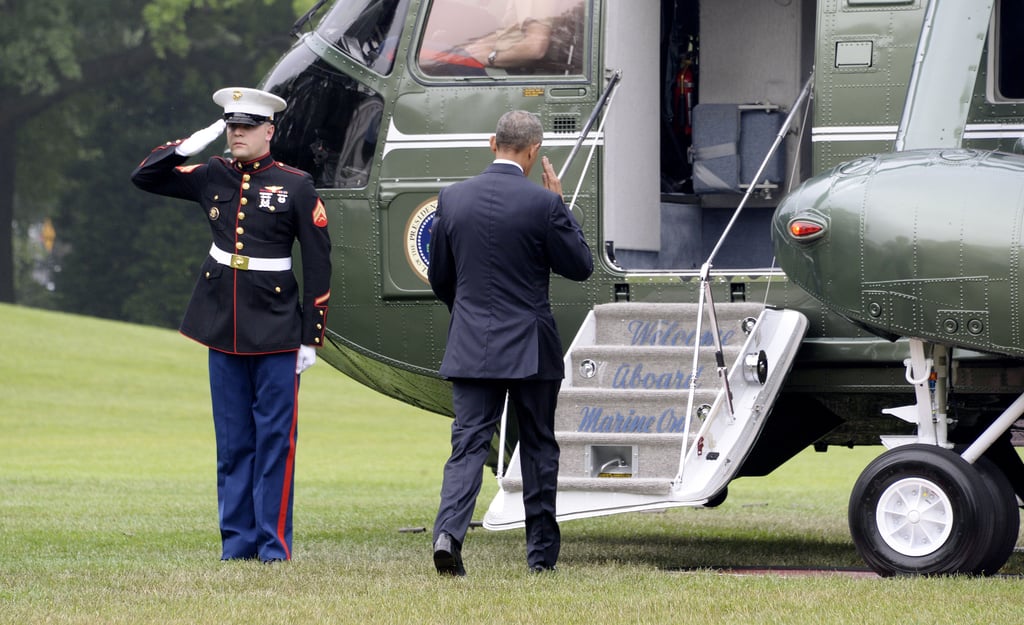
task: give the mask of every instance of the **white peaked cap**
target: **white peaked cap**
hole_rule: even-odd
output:
[[[287,105],[285,100],[271,93],[257,89],[238,87],[228,87],[216,91],[213,95],[213,101],[224,108],[224,119],[229,123],[239,123],[255,125],[267,121],[272,121],[276,112],[283,111]]]

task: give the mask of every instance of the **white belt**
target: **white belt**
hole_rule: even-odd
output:
[[[231,254],[220,249],[214,244],[210,248],[210,256],[219,263],[240,270],[269,271],[286,271],[291,269],[292,265],[292,261],[291,257],[278,258],[256,258],[235,254]]]

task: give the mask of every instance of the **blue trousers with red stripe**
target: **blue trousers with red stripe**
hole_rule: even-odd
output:
[[[223,559],[287,560],[291,558],[293,490],[299,378],[295,372],[296,352],[265,355],[232,355],[210,349],[209,354],[209,371],[217,453],[217,487]]]

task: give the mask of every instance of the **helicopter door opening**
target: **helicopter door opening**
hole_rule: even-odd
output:
[[[770,232],[771,213],[790,185],[806,175],[800,155],[808,149],[790,133],[757,181],[751,180],[771,146],[813,63],[815,0],[776,0],[753,3],[742,0],[664,0],[650,3],[609,3],[604,36],[606,67],[622,70],[623,81],[606,120],[604,175],[604,246],[617,266],[634,271],[683,271],[699,269],[716,243],[751,182],[756,190],[715,259],[715,269],[769,269],[773,260]],[[650,33],[660,33],[657,43]]]

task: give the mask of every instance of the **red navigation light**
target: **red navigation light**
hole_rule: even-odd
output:
[[[804,219],[797,219],[790,222],[789,227],[789,231],[792,236],[797,239],[806,239],[815,237],[821,235],[824,230],[824,226],[816,222]]]

